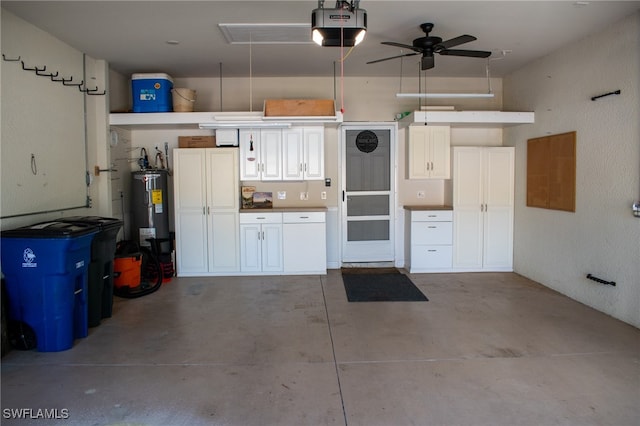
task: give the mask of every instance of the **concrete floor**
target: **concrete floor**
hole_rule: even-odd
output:
[[[640,331],[512,273],[444,274],[415,274],[411,278],[428,297],[429,302],[395,302],[347,303],[339,271],[331,270],[327,276],[190,278],[173,279],[156,293],[139,299],[115,299],[113,318],[106,319],[68,352],[48,353],[13,351],[2,359],[2,425],[368,425],[589,425],[636,426],[640,424]],[[8,408],[44,409],[55,409],[68,420],[8,420]]]

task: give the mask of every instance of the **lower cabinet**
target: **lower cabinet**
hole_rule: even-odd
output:
[[[406,210],[405,222],[406,226],[405,238],[407,262],[407,269],[411,272],[450,272],[452,268],[453,248],[453,233],[452,210]]]
[[[241,272],[281,272],[283,263],[282,258],[282,213],[242,213],[240,216],[240,234]]]
[[[326,274],[327,267],[326,254],[326,212],[284,212],[283,217],[283,264],[285,272],[293,274]]]
[[[326,213],[322,211],[288,211],[284,212],[240,212],[240,272],[248,274],[326,274]]]

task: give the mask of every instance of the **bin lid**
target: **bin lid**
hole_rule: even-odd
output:
[[[15,229],[11,230],[2,231],[1,236],[9,238],[65,238],[78,237],[96,233],[100,230],[96,225],[77,223],[68,223],[56,221],[44,222]]]
[[[123,224],[123,221],[116,218],[105,217],[95,216],[74,216],[70,217],[60,218],[60,222],[72,223],[87,224],[99,227],[100,229],[105,230],[116,228],[120,228]]]

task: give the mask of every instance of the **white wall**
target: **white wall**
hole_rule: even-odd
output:
[[[2,73],[2,121],[1,125],[2,147],[0,160],[2,165],[2,202],[0,206],[1,228],[6,229],[52,219],[65,215],[109,215],[109,182],[108,178],[95,178],[87,190],[86,172],[93,173],[94,166],[107,167],[108,158],[106,114],[108,110],[107,96],[91,96],[81,93],[78,89],[22,69],[21,62],[0,62]],[[73,82],[85,81],[88,89],[99,88],[98,93],[106,89],[106,63],[86,56],[79,51],[10,13],[2,9],[2,53],[9,58],[20,57],[27,67],[46,67],[45,73],[57,73],[56,78],[73,78]],[[85,205],[87,195],[91,197],[93,208],[73,208]],[[32,170],[29,159],[32,153],[37,166]],[[40,214],[34,212],[49,212]]]
[[[540,59],[504,79],[505,109],[535,110],[536,124],[510,128],[504,133],[505,144],[516,146],[516,196],[514,257],[515,271],[597,309],[640,328],[640,219],[632,216],[631,205],[640,198],[640,83],[640,14],[636,13],[612,27]],[[577,130],[576,213],[526,207],[526,146],[528,138]],[[617,282],[616,287],[601,285],[584,277],[590,273],[604,280]],[[594,102],[590,97],[621,89],[621,95],[602,98]]]

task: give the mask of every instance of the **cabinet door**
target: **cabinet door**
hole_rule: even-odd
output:
[[[260,158],[261,180],[282,180],[282,129],[262,129],[260,133]]]
[[[324,127],[311,127],[305,128],[303,136],[304,140],[303,144],[304,148],[304,178],[307,180],[320,180],[324,179]]]
[[[514,148],[510,147],[485,148],[484,159],[484,166],[485,175],[483,192],[485,205],[484,220],[484,252],[483,261],[485,269],[511,269],[513,265],[513,217],[514,195]]]
[[[303,180],[303,128],[293,128],[282,130],[282,142],[283,164],[283,180]]]
[[[234,148],[215,148],[206,150],[207,163],[208,201],[212,211],[227,210],[237,210],[239,206],[238,187],[238,159],[237,154],[238,150]]]
[[[207,209],[205,177],[206,173],[204,149],[174,149],[174,203],[176,234],[176,266],[178,275],[187,274],[208,272],[207,221],[206,209]]]
[[[247,180],[252,181],[260,180],[261,176],[260,171],[261,158],[260,153],[260,130],[255,130],[241,129],[239,132],[239,150],[240,180]]]
[[[262,271],[267,272],[277,272],[282,271],[282,224],[261,224],[262,254]]]
[[[326,273],[326,227],[325,223],[301,223],[289,224],[285,223],[283,226],[283,268],[286,273]]]
[[[430,178],[439,179],[450,179],[450,126],[427,126],[430,134],[430,147],[429,154],[431,166],[429,176]]]
[[[408,142],[407,153],[407,164],[409,171],[408,175],[409,179],[424,179],[429,177],[429,170],[430,166],[429,161],[429,155],[430,146],[427,129],[427,126],[413,126],[408,129],[409,136],[407,142]]]
[[[242,272],[260,272],[262,268],[261,251],[262,253],[261,224],[240,224],[240,254],[241,260],[240,264]]]
[[[453,242],[454,249],[453,264],[454,268],[481,270],[483,261],[483,200],[482,195],[483,177],[482,154],[481,148],[469,147],[454,148],[454,157],[453,166],[454,170],[453,187],[453,215],[454,219]]]
[[[211,243],[210,268],[211,272],[236,272],[240,269],[239,260],[239,234],[238,217],[239,213],[236,211],[220,211],[211,213],[211,233]]]

